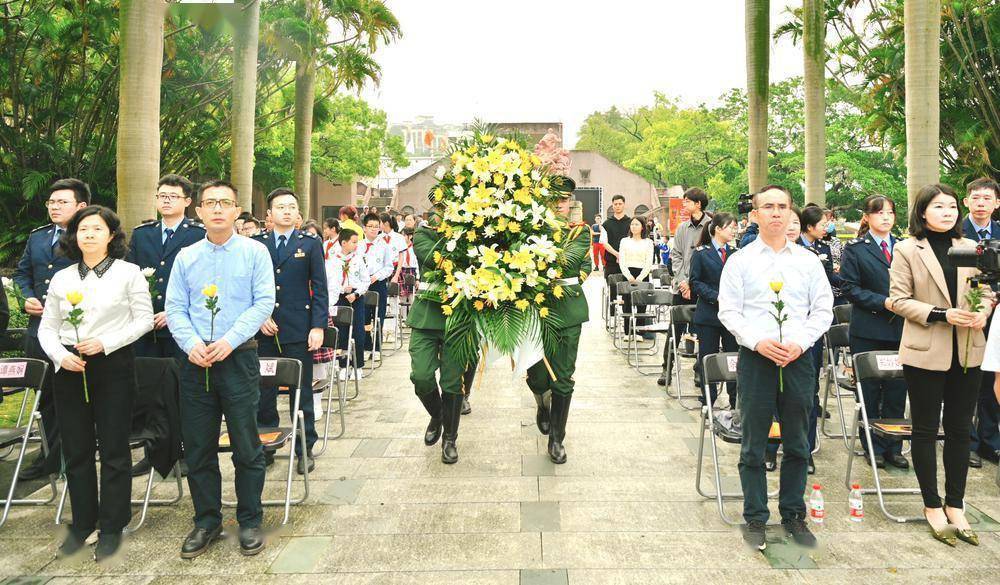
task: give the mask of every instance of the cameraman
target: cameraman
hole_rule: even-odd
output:
[[[739,242],[739,248],[742,249],[757,239],[759,232],[757,213],[756,209],[752,209],[747,215],[748,226],[747,227]]]
[[[1000,410],[993,391],[995,377],[992,372],[984,372],[979,394],[977,424],[972,427],[969,460],[970,467],[977,468],[982,467],[982,457],[997,464],[1000,450]],[[977,241],[993,239],[1000,240],[1000,222],[993,221],[991,216],[1000,205],[1000,186],[994,180],[985,177],[974,180],[967,185],[967,194],[963,202],[970,214],[963,223],[964,237]],[[992,330],[989,321],[985,331]]]
[[[765,528],[769,515],[764,461],[769,431],[776,410],[782,423],[782,440],[785,454],[781,472],[779,507],[783,527],[798,545],[812,547],[817,542],[805,523],[806,509],[804,500],[809,456],[808,428],[814,401],[812,355],[807,352],[829,327],[832,320],[833,295],[823,267],[818,257],[787,239],[785,233],[792,214],[792,199],[789,190],[772,184],[764,188],[753,198],[760,225],[760,236],[728,260],[722,273],[719,290],[719,319],[741,344],[737,369],[737,381],[743,430],[739,469],[744,498],[745,542],[762,551],[765,547]],[[787,319],[780,327],[772,315],[778,298],[785,303],[783,314]]]

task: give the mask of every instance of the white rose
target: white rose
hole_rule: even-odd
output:
[[[446,169],[443,165],[439,165],[436,170],[435,174],[435,178],[439,180],[443,179],[446,173]]]
[[[12,288],[12,280],[7,277],[2,277],[2,286],[5,288]]]
[[[148,268],[143,268],[141,271],[142,275],[147,278],[151,277],[155,275],[155,268],[151,267],[146,267]]]
[[[455,250],[456,246],[456,242],[455,240],[451,240],[447,242],[446,246],[446,250],[450,252]]]

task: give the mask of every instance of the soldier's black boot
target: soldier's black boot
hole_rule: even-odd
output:
[[[562,444],[565,438],[565,433],[571,399],[571,395],[561,395],[556,393],[552,393],[551,400],[551,423],[548,445],[548,453],[552,463],[561,464],[565,463],[567,459],[566,452]]]
[[[426,430],[424,439],[425,445],[431,446],[437,442],[441,435],[442,431],[442,413],[441,415],[442,403],[441,397],[437,389],[424,395],[418,396],[431,418]]]
[[[441,397],[442,403],[443,433],[442,448],[442,462],[446,464],[452,464],[458,461],[458,453],[456,444],[459,424],[461,416],[461,412],[463,396],[459,394],[446,393]]]
[[[463,375],[463,386],[464,394],[462,400],[462,407],[461,414],[466,415],[471,413],[471,406],[468,399],[471,394],[471,389],[475,378],[476,370],[476,366],[470,366]]]
[[[551,390],[543,394],[532,393],[537,405],[536,416],[536,425],[539,431],[543,435],[549,435],[550,431],[550,414]]]

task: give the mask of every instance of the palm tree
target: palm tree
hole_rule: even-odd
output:
[[[823,0],[804,0],[803,5],[804,86],[805,92],[805,203],[825,204],[825,74],[825,31],[826,25]]]
[[[908,206],[912,207],[916,194],[922,186],[939,182],[940,172],[939,145],[940,123],[939,91],[940,87],[940,44],[941,0],[922,0],[904,3],[905,83],[906,153]]]
[[[334,2],[321,2],[317,0],[303,0],[304,27],[300,23],[289,28],[295,32],[296,48],[294,134],[294,189],[299,198],[304,218],[312,214],[311,173],[313,116],[313,107],[316,102],[317,75],[323,72],[329,75],[322,99],[341,88],[357,88],[369,81],[378,82],[380,69],[371,57],[380,42],[387,43],[400,34],[399,22],[382,0],[338,0]],[[329,42],[332,32],[330,25],[340,27],[335,31],[342,36],[341,40]]]
[[[748,180],[750,192],[756,192],[767,183],[768,171],[768,130],[769,52],[770,28],[769,23],[770,0],[745,0],[745,29],[748,108]]]
[[[245,210],[252,211],[252,199],[257,76],[260,0],[250,0],[237,14],[233,39],[234,45],[231,131],[232,135],[232,163],[231,178],[239,193],[239,205]]]
[[[154,193],[160,170],[160,89],[163,54],[163,34],[166,3],[162,0],[122,0],[120,6],[120,50],[119,123],[117,141],[117,167],[118,213],[127,232],[144,220],[156,216]]]

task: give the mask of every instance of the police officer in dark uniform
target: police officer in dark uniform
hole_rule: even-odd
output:
[[[188,179],[177,175],[169,174],[159,179],[156,197],[156,206],[162,220],[144,223],[133,230],[126,260],[137,265],[143,270],[150,268],[155,270],[155,290],[151,294],[154,313],[154,330],[141,338],[134,344],[136,357],[148,357],[186,359],[184,352],[178,347],[166,326],[165,296],[173,263],[180,250],[205,238],[205,228],[185,216],[185,210],[191,204],[194,186]]]
[[[29,317],[25,346],[25,357],[44,360],[50,363],[49,373],[43,380],[39,407],[49,449],[49,457],[39,456],[19,473],[19,480],[28,481],[59,472],[61,465],[61,450],[52,391],[52,364],[38,342],[37,334],[50,281],[55,273],[74,263],[59,251],[57,244],[71,218],[79,210],[89,205],[91,198],[90,190],[87,184],[77,179],[68,178],[56,181],[49,188],[49,194],[46,204],[51,223],[33,230],[29,236],[27,244],[14,272],[13,279],[25,297],[25,310]]]
[[[696,368],[700,370],[703,366],[704,357],[721,351],[730,352],[738,351],[738,345],[733,335],[721,323],[718,318],[718,303],[719,285],[724,264],[736,249],[729,244],[735,237],[736,228],[736,218],[728,213],[717,213],[703,231],[697,247],[692,255],[689,276],[690,287],[696,306],[693,321],[693,328],[698,335],[699,345],[699,353]],[[736,383],[728,383],[727,390],[731,409],[736,409]],[[714,402],[717,396],[717,387],[713,383],[710,388],[710,399]],[[699,401],[704,402],[704,398],[700,396]]]
[[[307,464],[310,471],[316,467],[310,451],[317,440],[312,391],[313,352],[321,346],[329,316],[327,282],[323,246],[319,239],[307,232],[302,232],[294,227],[299,213],[297,196],[289,188],[278,188],[267,196],[268,214],[273,222],[273,231],[253,237],[268,248],[273,263],[276,294],[274,313],[263,325],[257,337],[260,344],[258,353],[262,357],[284,357],[297,359],[302,363],[300,406],[305,418],[306,445],[304,449],[297,444],[298,474],[304,474]],[[257,418],[259,427],[277,427],[279,423],[277,404],[277,387],[262,388]]]
[[[850,349],[852,353],[881,350],[897,351],[900,345],[904,320],[887,309],[890,281],[889,270],[896,239],[890,232],[895,219],[895,205],[891,199],[881,196],[870,196],[863,203],[864,220],[858,237],[845,245],[841,259],[842,290],[846,299],[853,305],[850,327]],[[868,418],[904,418],[906,403],[906,384],[902,379],[862,383]],[[873,445],[868,446],[862,434],[862,443],[866,451],[874,449],[876,467],[884,468],[887,463],[904,470],[910,466],[901,453],[903,443],[872,435]]]
[[[976,422],[971,431],[970,456],[969,466],[976,468],[981,467],[983,456],[997,464],[1000,453],[1000,409],[993,388],[995,376],[993,372],[983,372],[977,411]],[[996,181],[985,177],[974,180],[967,185],[967,195],[963,202],[969,210],[969,214],[963,223],[965,237],[977,241],[992,239],[1000,239],[1000,223],[992,219],[992,215],[1000,205],[1000,186]],[[992,319],[992,315],[984,331],[988,333]]]

